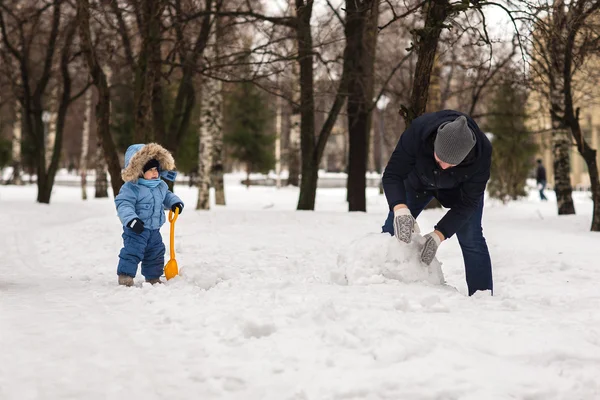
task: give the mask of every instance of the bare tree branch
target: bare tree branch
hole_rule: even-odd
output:
[[[11,53],[17,60],[21,60],[21,53],[18,51],[16,49],[13,45],[9,40],[9,36],[6,29],[6,25],[4,19],[3,13],[0,10],[0,31],[2,34],[2,39],[7,48]],[[5,6],[0,4],[1,9],[5,9]],[[21,25],[20,21],[18,25]]]
[[[123,16],[119,7],[117,1],[110,1],[110,5],[113,12],[117,20],[118,28],[118,32],[121,37],[126,58],[128,62],[132,69],[135,69],[136,62],[133,53],[129,36],[125,22]]]
[[[343,25],[345,23],[344,20],[335,8],[331,3],[330,0],[327,0],[327,3],[329,7],[333,12],[337,18],[339,22]]]
[[[295,17],[278,17],[270,16],[254,12],[250,9],[249,11],[209,11],[205,10],[197,12],[183,19],[184,23],[201,17],[218,15],[220,17],[248,17],[257,20],[267,21],[279,25],[287,26],[287,27],[295,29],[297,22]]]
[[[378,94],[370,107],[369,112],[372,111],[381,97],[387,89],[387,85],[388,85],[390,81],[396,73],[412,55],[412,52],[408,52],[394,67],[387,77],[384,81],[380,90]]]
[[[54,8],[51,31],[48,42],[46,46],[46,55],[40,81],[34,91],[34,97],[40,96],[45,90],[50,78],[50,72],[55,51],[56,43],[58,35],[61,15],[61,0],[54,0]]]
[[[505,11],[511,20],[514,28],[517,33],[517,37],[519,45],[521,52],[523,64],[525,66],[527,62],[525,57],[526,53],[525,49],[521,41],[520,35],[518,34],[519,30],[514,15],[513,17],[513,12],[503,5],[492,1],[485,1],[480,3],[482,6],[486,5],[490,5],[498,7]]]
[[[379,27],[380,31],[386,28],[395,22],[399,20],[403,19],[412,14],[417,10],[423,7],[427,2],[427,0],[423,1],[422,1],[413,7],[408,9],[405,13],[398,15],[396,13],[393,7],[393,6],[390,5],[393,13],[393,18],[385,24],[384,25]]]

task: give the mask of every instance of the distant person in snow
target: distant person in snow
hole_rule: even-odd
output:
[[[160,277],[163,273],[165,248],[159,229],[166,222],[164,207],[173,211],[177,209],[182,212],[184,205],[180,198],[175,195],[169,190],[167,185],[160,177],[173,181],[176,175],[174,158],[166,149],[155,143],[149,144],[136,144],[129,147],[126,152],[124,169],[121,175],[125,182],[115,200],[118,215],[123,225],[123,232],[122,236],[124,245],[120,252],[117,270],[119,285],[132,286],[137,272],[138,265],[141,261],[141,272],[147,282],[152,284],[161,283]]]
[[[490,141],[469,116],[452,109],[425,114],[415,119],[402,135],[385,169],[382,180],[389,208],[389,214],[382,228],[383,232],[393,235],[401,242],[410,243],[412,234],[419,231],[415,219],[434,197],[449,210],[437,224],[432,232],[425,235],[425,243],[421,251],[421,261],[427,265],[432,262],[441,243],[456,233],[463,255],[469,296],[480,290],[493,290],[492,268],[489,252],[482,230],[482,220],[485,188],[490,176],[492,148]]]
[[[544,190],[547,184],[546,170],[542,163],[542,159],[538,159],[537,161],[536,178],[537,186],[539,190],[540,199],[543,201],[547,201],[548,200],[544,193]]]

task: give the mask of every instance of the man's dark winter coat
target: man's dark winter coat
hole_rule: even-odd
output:
[[[537,168],[536,175],[536,182],[539,183],[545,182],[547,181],[546,176],[546,170],[544,166],[540,163]]]
[[[455,234],[468,219],[482,200],[490,174],[492,147],[490,141],[473,120],[465,114],[450,109],[437,112],[424,114],[414,120],[410,126],[402,135],[387,165],[383,175],[383,187],[391,211],[398,204],[406,204],[406,189],[414,190],[417,196],[435,196],[443,206],[451,210],[440,220],[435,228],[448,238]],[[434,142],[438,128],[442,123],[452,121],[462,115],[466,116],[469,127],[476,136],[476,144],[464,161],[454,167],[444,170],[438,165],[434,157]]]

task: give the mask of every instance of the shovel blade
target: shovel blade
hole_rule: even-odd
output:
[[[165,276],[168,281],[178,275],[178,267],[177,263],[175,259],[170,259],[172,260],[169,260],[164,269]]]

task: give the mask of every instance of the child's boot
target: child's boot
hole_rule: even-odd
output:
[[[154,278],[150,279],[146,279],[146,283],[147,282],[153,285],[156,284],[162,284],[162,280],[161,282],[160,278]]]
[[[133,277],[132,277],[128,275],[118,275],[118,283],[119,285],[123,285],[129,287],[133,286],[134,284],[134,282]]]

